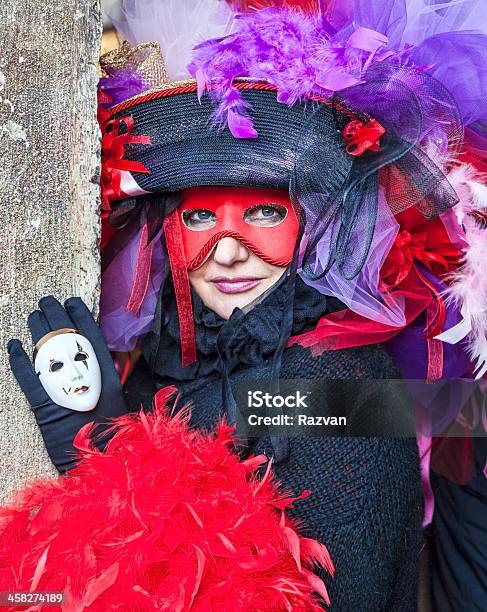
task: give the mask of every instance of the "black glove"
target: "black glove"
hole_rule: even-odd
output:
[[[96,432],[100,432],[101,436],[95,438],[95,445],[103,451],[110,436],[102,433],[109,428],[108,417],[115,417],[125,414],[126,410],[120,380],[104,338],[87,307],[80,298],[74,297],[67,300],[63,307],[54,297],[48,296],[39,301],[39,310],[34,311],[28,318],[28,323],[34,344],[50,331],[66,328],[78,329],[92,344],[100,366],[102,385],[101,394],[96,408],[87,412],[80,412],[59,406],[52,400],[44,389],[34,369],[32,362],[25,352],[20,341],[16,339],[10,341],[7,345],[11,369],[31,406],[42,434],[45,445],[52,461],[61,474],[76,466],[78,451],[74,448],[72,443],[81,427],[90,422],[105,423],[96,427]]]

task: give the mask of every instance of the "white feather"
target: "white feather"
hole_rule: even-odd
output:
[[[187,67],[191,60],[191,53],[194,46],[208,39],[222,37],[230,33],[234,21],[235,13],[225,1],[221,0],[123,0],[118,16],[111,16],[114,25],[122,38],[126,39],[133,45],[149,41],[158,41],[168,70],[170,80],[183,80],[189,78]]]
[[[475,364],[476,378],[481,378],[487,371],[487,230],[479,226],[470,213],[487,210],[487,188],[484,177],[478,175],[472,167],[463,165],[455,168],[450,172],[448,179],[457,192],[460,201],[456,208],[457,216],[464,228],[467,242],[464,252],[462,267],[449,277],[451,284],[445,293],[447,301],[456,303],[460,308],[463,319],[458,325],[437,336],[437,339],[453,344],[467,338],[469,356]]]

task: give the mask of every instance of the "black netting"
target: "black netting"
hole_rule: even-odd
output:
[[[359,273],[367,259],[374,232],[380,223],[379,190],[382,189],[388,205],[395,215],[412,206],[418,207],[424,215],[431,218],[456,204],[457,196],[445,177],[445,170],[458,153],[463,139],[462,125],[454,101],[442,85],[422,72],[405,68],[392,69],[390,65],[375,68],[367,73],[363,83],[344,91],[333,99],[336,133],[342,135],[354,109],[360,109],[357,118],[365,124],[373,117],[385,128],[378,151],[368,150],[359,156],[353,157],[346,178],[335,192],[331,194],[325,173],[329,162],[327,153],[306,132],[302,134],[292,184],[295,199],[299,201],[306,214],[305,243],[302,258],[302,269],[308,278],[315,280],[327,273],[335,263],[344,278],[352,279]],[[322,106],[318,109],[308,127],[311,132],[318,130],[328,109]],[[316,190],[316,179],[309,181],[309,167],[321,167],[322,186]],[[327,239],[323,249],[323,237],[326,233]]]

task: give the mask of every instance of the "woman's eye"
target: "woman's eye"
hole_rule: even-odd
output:
[[[212,228],[216,223],[216,216],[214,212],[206,209],[191,209],[183,212],[183,222],[188,229],[197,230],[206,230]]]
[[[277,225],[283,221],[287,214],[287,209],[283,206],[274,204],[272,205],[262,205],[253,206],[246,210],[244,214],[244,218],[245,222],[251,225],[262,226],[273,226]]]
[[[63,367],[63,362],[59,361],[54,361],[50,363],[49,370],[51,372],[56,372],[60,371]]]
[[[87,353],[83,351],[78,351],[75,356],[74,359],[74,361],[79,362],[81,361],[82,362],[86,361],[89,357]]]

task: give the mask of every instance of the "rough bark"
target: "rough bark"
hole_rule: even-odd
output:
[[[29,352],[32,346],[26,324],[27,315],[34,309],[40,297],[51,294],[62,300],[72,295],[81,295],[90,307],[96,308],[99,294],[98,211],[99,140],[96,119],[96,96],[97,68],[101,31],[99,0],[61,0],[57,2],[41,2],[37,0],[4,0],[0,6],[0,183],[0,503],[8,499],[12,491],[36,476],[57,475],[46,453],[35,420],[8,367],[5,344],[12,337],[20,337]]]

